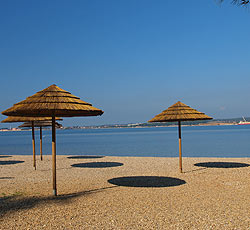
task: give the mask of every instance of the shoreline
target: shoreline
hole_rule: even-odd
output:
[[[179,156],[156,156],[158,155],[152,156],[141,156],[143,155],[138,156],[120,155],[100,155],[82,154],[70,154],[72,155],[64,154],[58,154],[57,152],[57,157],[82,157],[82,160],[84,157],[89,158],[102,158],[106,157],[123,158],[170,158],[168,159],[177,158],[178,160]],[[188,159],[193,158],[202,159],[206,158],[211,159],[209,158],[216,159],[250,159],[250,156],[245,156],[241,157],[237,156],[233,157],[234,156],[225,157],[227,156],[222,157],[224,156],[215,157],[217,156],[182,156],[182,158],[186,158]],[[33,154],[31,153],[29,154],[18,155],[16,154],[0,154],[0,161],[1,159],[1,158],[18,157],[33,157]],[[39,161],[40,159],[40,153],[36,153],[37,160]],[[43,156],[51,156],[52,153],[43,153]]]
[[[0,156],[0,162],[8,161],[19,162],[15,164],[0,164],[0,229],[125,229],[232,229],[248,229],[250,225],[249,209],[250,197],[250,185],[249,181],[250,173],[250,158],[191,158],[183,157],[183,173],[178,173],[178,157],[117,157],[101,156],[84,158],[67,158],[73,155],[57,155],[57,175],[58,197],[52,197],[51,172],[51,155],[45,155],[42,162],[37,155],[37,171],[32,168],[32,155],[14,155],[6,158]]]
[[[89,126],[91,127],[85,126],[77,128],[69,127],[58,128],[57,130],[77,130],[96,129],[118,129],[129,128],[133,129],[142,128],[150,128],[169,127],[178,127],[178,125],[169,125],[163,126],[165,125],[144,126],[139,126],[141,125],[135,126],[130,126],[132,125],[125,126],[121,126],[117,125],[119,126],[106,126],[102,127],[98,126],[97,127]],[[227,123],[216,122],[209,124],[210,123],[205,123],[190,125],[182,124],[182,127],[197,127],[224,126],[236,126],[240,125],[240,124],[236,123]],[[25,129],[13,128],[13,130],[7,129],[0,129],[0,132],[14,132],[27,131],[31,131],[31,129]],[[45,128],[45,130],[51,130],[51,128]],[[241,125],[246,126],[250,124],[248,124],[241,124]],[[35,128],[35,130],[40,130],[37,128]]]

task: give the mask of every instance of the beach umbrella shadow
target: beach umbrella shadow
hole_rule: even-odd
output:
[[[0,165],[9,165],[21,163],[25,162],[23,161],[0,161]]]
[[[89,162],[87,163],[83,163],[73,164],[70,166],[74,167],[87,168],[105,168],[114,167],[118,167],[123,165],[123,163],[115,162]]]
[[[0,177],[1,181],[3,179],[14,179],[14,177]]]
[[[83,156],[79,155],[81,156],[69,156],[66,158],[71,159],[94,159],[99,158],[103,158],[106,156],[98,156],[92,155],[94,156],[88,155],[81,155]]]
[[[97,188],[95,189],[83,191],[67,194],[62,194],[58,196],[49,196],[43,197],[29,196],[25,196],[21,194],[14,194],[2,197],[0,197],[0,216],[2,217],[11,213],[18,212],[22,210],[28,210],[37,206],[38,205],[56,205],[60,204],[64,205],[70,203],[68,202],[72,202],[72,199],[83,196],[87,197],[88,196],[92,194],[104,192],[106,190],[112,189],[118,186],[109,186],[107,187]]]
[[[210,168],[236,168],[245,167],[249,167],[250,165],[245,163],[229,162],[201,162],[203,163],[198,163],[194,164],[194,166]]]
[[[115,178],[108,180],[109,183],[120,186],[133,187],[156,187],[154,188],[161,187],[167,187],[178,186],[186,183],[185,181],[177,178],[169,177],[149,176],[132,176],[130,177],[121,177]]]

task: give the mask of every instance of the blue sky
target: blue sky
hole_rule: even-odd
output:
[[[198,0],[183,1],[157,0],[77,0],[71,1],[67,0],[22,0],[0,1],[0,73],[1,79],[0,102],[0,112],[52,84],[56,84],[60,87],[103,110],[104,114],[100,117],[66,118],[63,125],[84,125],[145,122],[179,100],[188,105],[215,118],[228,118],[246,116],[250,116],[250,48],[249,44],[250,32],[250,10],[232,5],[227,0],[223,5],[218,5],[215,0],[202,1]],[[6,117],[1,114],[0,121]],[[6,124],[1,124],[0,127],[6,127]]]

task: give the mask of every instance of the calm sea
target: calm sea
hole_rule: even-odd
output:
[[[178,138],[177,127],[155,127],[151,128],[132,128],[110,129],[96,129],[74,130],[57,130],[57,154],[65,155],[89,155],[122,156],[142,156],[165,157],[174,157],[178,156]],[[227,126],[195,127],[182,127],[183,153],[183,157],[250,157],[250,124],[243,126]],[[18,132],[0,132],[0,155],[32,155],[31,135],[31,131],[20,131]],[[51,131],[45,130],[43,133],[43,150],[44,154],[51,154]],[[37,154],[39,154],[39,132],[36,130],[36,144]]]

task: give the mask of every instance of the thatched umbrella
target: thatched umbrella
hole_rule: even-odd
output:
[[[179,101],[178,102],[154,117],[153,119],[149,120],[149,122],[178,122],[179,138],[179,164],[180,172],[182,172],[182,157],[181,138],[181,121],[186,121],[205,120],[209,120],[213,118],[211,117],[210,117],[201,112],[198,111],[190,107]]]
[[[42,129],[43,127],[47,127],[52,126],[52,122],[50,117],[50,120],[42,121],[26,122],[19,126],[17,127],[22,128],[28,128],[32,127],[32,131],[33,129],[33,127],[39,127],[40,129],[40,157],[41,161],[43,160],[42,147]],[[56,128],[61,128],[62,126],[62,125],[56,122],[55,124]],[[61,119],[57,118],[55,119],[58,120],[63,120]]]
[[[47,127],[52,126],[52,121],[35,121],[34,123],[34,127],[39,127],[37,128],[43,127]],[[31,128],[32,126],[32,122],[25,122],[21,125],[17,127],[21,128]],[[55,123],[56,128],[60,128],[63,126],[60,123],[56,122]]]
[[[56,145],[55,122],[55,117],[58,116],[62,117],[85,116],[95,116],[102,115],[103,111],[94,107],[89,103],[83,101],[79,98],[64,90],[55,85],[52,85],[47,88],[35,94],[16,104],[12,107],[2,112],[2,114],[10,116],[39,116],[37,117],[46,116],[52,116],[52,161],[53,183],[53,194],[57,196],[56,179]]]
[[[36,161],[35,140],[34,123],[34,122],[43,121],[51,121],[51,117],[23,117],[13,116],[9,116],[9,117],[1,121],[2,123],[6,123],[23,122],[29,122],[31,123],[32,131],[32,139],[33,157],[33,165],[36,170]],[[63,120],[60,118],[56,118],[56,120]],[[41,128],[40,130],[40,135],[41,133]],[[41,146],[41,142],[40,145]],[[41,149],[41,147],[39,148]],[[41,136],[40,137],[41,139]]]

